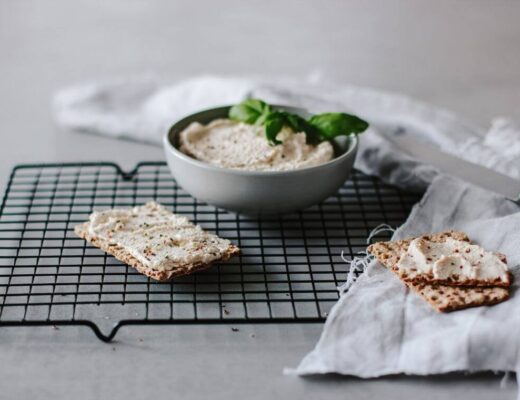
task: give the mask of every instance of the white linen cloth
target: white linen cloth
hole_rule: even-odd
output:
[[[401,284],[395,277],[376,262],[372,262],[364,273],[339,300],[330,313],[319,343],[294,371],[297,375],[330,372],[368,377],[400,373],[424,375],[454,371],[518,371],[520,364],[520,298],[517,294],[520,258],[520,207],[501,197],[447,176],[439,175],[436,170],[402,154],[385,139],[385,135],[398,129],[430,141],[445,151],[520,179],[520,128],[508,119],[496,119],[487,133],[450,113],[400,95],[352,86],[339,86],[310,79],[303,82],[290,79],[233,78],[203,76],[175,83],[149,77],[125,79],[88,84],[63,90],[53,99],[57,122],[72,129],[160,144],[162,137],[173,122],[186,115],[206,108],[238,102],[246,97],[259,97],[271,103],[301,106],[312,112],[343,111],[356,113],[371,122],[371,129],[362,136],[356,167],[367,173],[378,175],[385,181],[407,188],[419,189],[429,187],[423,199],[415,207],[406,223],[395,232],[394,239],[448,229],[461,229],[484,248],[505,253],[516,277],[511,300],[492,307],[482,307],[445,314],[438,314]]]
[[[520,347],[520,297],[515,293],[519,284],[514,284],[512,299],[492,307],[480,307],[449,313],[437,313],[428,304],[406,288],[392,273],[374,261],[335,305],[328,318],[321,338],[315,349],[302,361],[296,370],[297,374],[336,372],[363,377],[371,377],[400,373],[422,375],[455,371],[517,371],[520,365],[519,351]],[[448,229],[460,229],[483,246],[506,254],[515,276],[515,283],[520,279],[520,228],[520,206],[493,194],[447,176],[437,176],[420,203],[416,205],[406,223],[395,232],[393,239],[400,239],[428,232],[436,232]]]

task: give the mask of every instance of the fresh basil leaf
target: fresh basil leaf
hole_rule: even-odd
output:
[[[263,101],[259,99],[248,99],[241,102],[262,115],[271,111],[271,106]]]
[[[280,112],[271,112],[267,117],[264,124],[265,132],[266,137],[271,145],[283,143],[277,139],[276,137],[282,129],[285,123],[285,116]]]
[[[305,132],[306,136],[306,142],[309,144],[316,144],[320,142],[320,132],[304,118],[298,115],[289,113],[285,113],[286,121],[287,125],[292,128],[293,132]]]
[[[242,102],[236,105],[232,106],[229,112],[229,118],[233,120],[250,124],[256,124],[261,118],[263,122],[271,110],[271,107],[266,103],[261,100],[257,99],[247,99]]]
[[[361,133],[369,127],[367,122],[353,115],[342,113],[326,113],[312,116],[308,121],[298,115],[283,111],[274,111],[270,105],[259,99],[247,99],[240,103],[231,107],[229,113],[229,118],[233,120],[250,124],[254,124],[260,126],[264,126],[266,137],[271,145],[282,143],[275,138],[285,125],[289,127],[296,132],[305,132],[307,144],[317,144],[322,141],[326,140],[330,140],[339,135],[348,135]]]
[[[288,126],[294,131],[297,132],[301,132],[305,129],[307,122],[306,120],[298,115],[289,113],[287,112],[283,112],[284,115]]]
[[[361,133],[367,129],[369,125],[367,122],[353,115],[338,112],[334,113],[327,113],[315,115],[310,118],[309,123],[317,129],[318,129],[323,139],[328,140],[340,135],[348,135]]]
[[[259,116],[254,124],[259,126],[264,125],[267,119],[271,114],[272,113],[270,110],[264,113]]]

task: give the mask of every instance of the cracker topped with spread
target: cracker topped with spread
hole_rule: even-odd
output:
[[[423,298],[436,310],[441,312],[452,311],[472,307],[499,303],[509,298],[509,286],[511,282],[511,276],[507,268],[505,256],[499,253],[492,253],[484,251],[480,246],[473,245],[465,233],[456,231],[447,231],[398,241],[381,242],[370,245],[367,250],[377,258],[379,262],[392,271],[413,291]],[[464,256],[460,256],[461,249]]]
[[[167,281],[174,277],[189,274],[198,270],[208,268],[212,263],[226,260],[239,253],[239,249],[228,240],[204,231],[201,227],[190,222],[186,217],[173,214],[163,206],[155,202],[149,202],[144,205],[135,207],[131,209],[111,209],[92,213],[88,221],[75,227],[75,233],[95,246],[103,250],[148,276],[159,281]]]

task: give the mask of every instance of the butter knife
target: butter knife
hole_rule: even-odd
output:
[[[520,181],[477,164],[459,158],[453,155],[443,152],[433,145],[415,138],[410,135],[399,132],[386,137],[407,154],[426,164],[430,164],[443,172],[454,176],[483,188],[499,194],[516,202],[520,202]]]

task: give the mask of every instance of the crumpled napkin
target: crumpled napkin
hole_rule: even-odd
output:
[[[352,86],[339,85],[314,79],[305,80],[202,76],[179,82],[172,82],[152,77],[125,79],[81,85],[60,91],[54,98],[54,109],[57,122],[72,129],[160,144],[162,137],[172,123],[190,113],[219,105],[235,103],[247,97],[258,97],[275,104],[287,104],[306,108],[312,112],[343,111],[356,113],[371,123],[371,129],[363,134],[355,166],[366,173],[379,176],[385,181],[409,189],[428,189],[423,199],[414,208],[406,223],[395,232],[394,239],[448,229],[461,229],[484,248],[505,253],[518,281],[520,257],[520,211],[517,205],[501,197],[447,176],[439,175],[437,170],[403,154],[384,137],[399,129],[433,143],[445,151],[520,179],[520,128],[512,121],[503,118],[495,120],[487,133],[451,113],[401,95]],[[319,343],[294,371],[298,374],[333,372],[368,377],[399,373],[426,375],[460,370],[475,371],[486,370],[519,371],[520,300],[516,293],[518,283],[514,284],[511,300],[492,307],[481,307],[439,315],[376,262],[372,262],[364,273],[339,300],[330,313]]]
[[[511,298],[506,302],[490,307],[480,307],[448,313],[437,313],[427,303],[410,291],[389,271],[374,261],[331,310],[320,339],[314,350],[306,356],[294,372],[298,374],[309,374],[333,372],[364,377],[374,377],[399,373],[423,375],[460,371],[518,371],[520,364],[520,312],[520,297],[517,292],[520,275],[520,206],[501,197],[448,176],[440,175],[435,178],[421,201],[414,208],[406,223],[395,232],[393,239],[397,240],[424,233],[455,229],[465,231],[470,238],[485,248],[499,251],[507,255],[509,265],[515,277]]]
[[[520,178],[520,128],[511,121],[503,118],[494,121],[488,133],[449,112],[398,94],[349,85],[340,85],[322,80],[317,73],[303,80],[281,77],[267,79],[263,77],[226,77],[206,75],[174,82],[151,75],[132,77],[87,83],[60,90],[53,98],[53,108],[56,121],[69,129],[146,142],[161,145],[163,136],[174,122],[191,113],[204,109],[238,102],[247,97],[258,97],[275,104],[288,104],[306,108],[313,112],[321,112],[338,110],[356,113],[370,121],[372,128],[363,135],[357,160],[356,167],[366,173],[380,176],[384,181],[410,189],[425,189],[436,174],[435,170],[418,162],[403,154],[385,139],[385,135],[400,130],[432,142],[444,150],[467,160],[479,163],[514,177]]]

